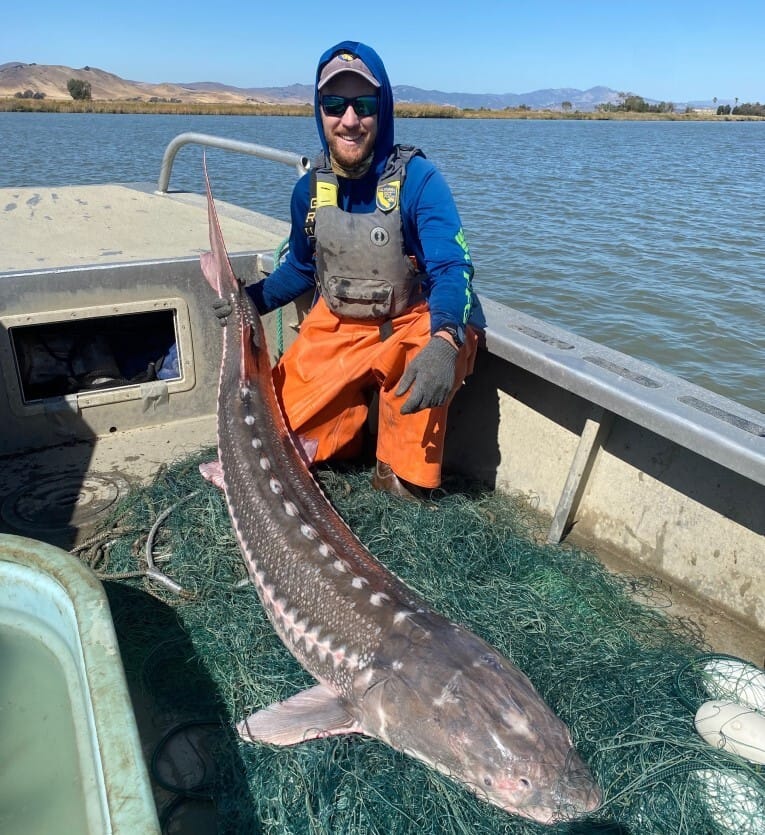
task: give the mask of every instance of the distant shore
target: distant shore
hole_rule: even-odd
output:
[[[117,114],[147,114],[269,116],[313,116],[313,106],[305,104],[227,103],[194,103],[124,100],[99,100],[81,101],[57,99],[25,99],[13,97],[0,97],[0,112],[104,113]],[[684,112],[657,113],[562,110],[536,110],[524,107],[499,110],[482,109],[465,109],[427,104],[401,103],[394,106],[394,115],[399,118],[579,120],[702,121],[765,121],[765,117],[737,115],[721,115],[703,110]]]

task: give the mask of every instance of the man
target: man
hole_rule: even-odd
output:
[[[473,267],[451,192],[436,168],[416,149],[394,146],[393,92],[381,58],[366,44],[344,41],[324,53],[316,70],[315,115],[324,152],[310,174],[299,180],[292,193],[290,246],[286,259],[268,278],[247,288],[261,313],[270,312],[315,287],[319,298],[301,325],[300,334],[273,371],[277,393],[291,431],[317,444],[315,461],[359,455],[372,389],[380,392],[374,486],[409,500],[420,499],[420,489],[439,486],[448,403],[474,364],[478,330],[484,322],[472,290]],[[219,317],[227,314],[225,306],[217,308]]]

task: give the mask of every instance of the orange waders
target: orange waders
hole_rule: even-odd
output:
[[[381,323],[377,321],[342,320],[330,312],[323,299],[319,300],[301,324],[299,337],[284,354],[274,370],[276,390],[290,428],[297,436],[305,436],[319,443],[315,461],[357,457],[361,451],[363,426],[367,417],[369,388],[379,389],[377,458],[390,466],[400,478],[425,488],[437,487],[440,483],[448,404],[402,416],[400,410],[409,392],[398,398],[395,393],[406,364],[431,339],[428,305],[423,301],[384,325],[390,335],[381,339]],[[473,368],[477,346],[477,333],[468,327],[465,343],[458,353],[454,385],[449,401]]]

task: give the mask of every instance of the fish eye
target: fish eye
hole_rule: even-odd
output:
[[[531,783],[527,778],[521,777],[518,782],[521,787],[525,789],[531,789]]]
[[[491,777],[487,775],[483,777],[483,782],[486,787],[490,787],[493,785],[493,781]]]

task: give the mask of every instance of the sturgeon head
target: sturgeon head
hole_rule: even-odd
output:
[[[319,683],[277,704],[261,708],[238,724],[239,733],[245,740],[287,745],[332,734],[361,733],[374,737],[446,773],[497,807],[548,825],[592,811],[600,804],[600,790],[573,748],[568,729],[543,701],[525,674],[477,636],[440,616],[366,550],[325,498],[288,431],[275,394],[262,325],[257,312],[231,269],[207,182],[211,251],[201,257],[203,273],[217,293],[231,301],[232,312],[225,324],[218,403],[219,478],[246,567],[273,627],[291,653]]]
[[[407,629],[390,638],[376,660],[376,669],[356,681],[361,730],[422,761],[464,784],[471,791],[506,811],[546,824],[572,819],[595,810],[601,803],[600,789],[575,749],[567,726],[553,713],[521,670],[475,634],[430,612],[411,615]]]

